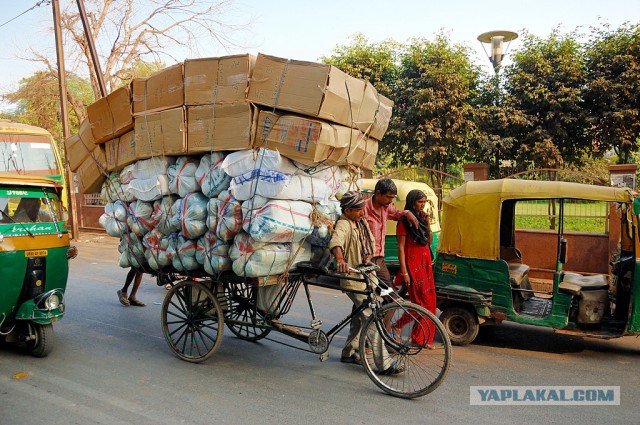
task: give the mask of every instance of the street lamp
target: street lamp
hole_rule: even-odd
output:
[[[483,48],[487,54],[484,44],[491,44],[491,55],[487,55],[492,62],[496,75],[499,71],[500,65],[509,45],[509,43],[503,53],[503,46],[505,42],[508,43],[518,37],[517,33],[510,31],[492,31],[481,34],[477,38],[482,44]]]

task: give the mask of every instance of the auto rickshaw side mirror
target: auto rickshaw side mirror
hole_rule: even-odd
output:
[[[567,260],[567,240],[563,238],[560,241],[559,261],[561,264],[565,264]]]

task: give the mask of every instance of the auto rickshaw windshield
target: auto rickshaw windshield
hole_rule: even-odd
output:
[[[31,190],[12,190],[0,189],[0,223],[47,223],[56,222],[62,220],[62,208],[61,203],[58,197],[52,194],[41,191]],[[19,193],[21,196],[14,196]]]

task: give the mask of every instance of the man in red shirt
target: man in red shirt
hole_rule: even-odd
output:
[[[410,211],[404,210],[398,210],[392,203],[397,194],[397,188],[394,182],[390,179],[381,179],[376,184],[373,197],[367,200],[365,204],[365,217],[374,236],[375,244],[372,261],[381,268],[377,273],[378,278],[390,287],[393,287],[391,277],[388,269],[384,261],[385,240],[387,225],[387,220],[393,220],[398,221],[401,217],[406,215],[410,225],[418,228],[418,220]]]

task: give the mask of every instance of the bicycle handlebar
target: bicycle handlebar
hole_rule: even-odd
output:
[[[349,271],[356,273],[365,274],[369,273],[373,271],[377,271],[381,269],[380,268],[379,266],[375,264],[365,265],[366,264],[362,264],[355,267],[356,268],[349,266]]]

